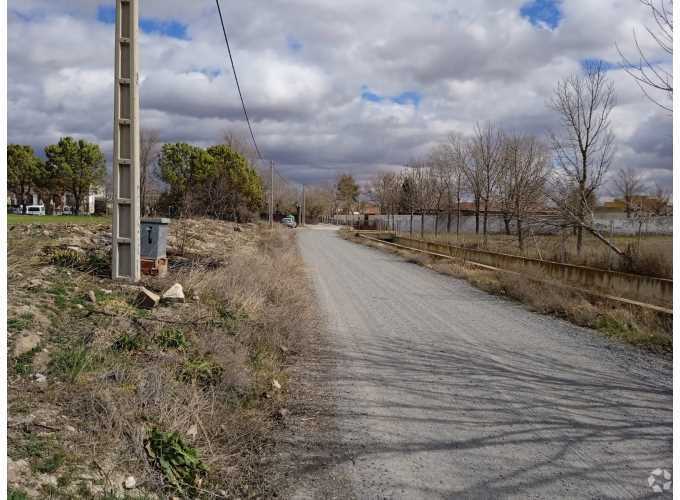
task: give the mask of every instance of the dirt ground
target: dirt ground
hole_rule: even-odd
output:
[[[309,337],[317,332],[307,278],[303,272],[292,231],[252,224],[240,225],[204,219],[172,222],[168,251],[170,271],[166,278],[146,277],[135,286],[109,280],[110,225],[14,225],[9,227],[8,332],[8,414],[9,493],[12,498],[228,498],[271,497],[280,488],[275,433],[286,424],[291,372],[304,357]],[[184,302],[163,302],[151,310],[139,306],[140,285],[159,295],[175,283],[183,285]]]

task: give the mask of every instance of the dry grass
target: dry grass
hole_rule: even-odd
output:
[[[188,233],[183,256],[170,257],[176,266],[167,278],[147,278],[144,285],[159,292],[176,282],[182,283],[188,303],[161,307],[149,312],[134,307],[135,290],[76,270],[51,267],[40,261],[44,241],[28,231],[10,241],[15,274],[8,300],[16,306],[39,297],[45,301],[50,326],[41,339],[40,348],[48,348],[49,360],[47,367],[35,366],[30,359],[11,373],[9,392],[11,418],[33,422],[54,410],[60,415],[52,424],[69,458],[53,472],[60,484],[57,491],[34,473],[14,486],[55,498],[88,498],[109,492],[122,492],[121,485],[126,475],[134,475],[140,487],[132,494],[178,494],[144,447],[152,428],[166,433],[177,432],[207,468],[199,484],[185,485],[184,495],[192,497],[270,497],[277,490],[265,474],[275,426],[279,425],[278,410],[287,404],[287,368],[304,350],[308,336],[317,328],[311,298],[294,241],[294,233],[252,226],[236,233],[231,225],[213,221],[187,221],[182,231]],[[25,443],[42,434],[34,427],[21,427],[11,431],[9,453],[14,460],[24,458]],[[29,273],[40,276],[41,284],[29,292],[25,286]],[[38,370],[47,371],[48,384],[38,385],[31,377]],[[97,304],[90,304],[83,298],[89,289],[97,291]],[[76,432],[62,431],[67,422]],[[191,232],[200,233],[204,241],[191,236]]]
[[[672,279],[672,236],[645,236],[638,242],[637,237],[625,236],[615,236],[612,241],[631,258],[622,258],[611,252],[604,244],[588,233],[584,233],[584,243],[581,255],[577,254],[575,237],[570,236],[563,243],[559,236],[547,235],[526,236],[524,253],[520,252],[517,239],[515,235],[496,234],[488,235],[488,240],[485,247],[482,235],[462,234],[457,238],[455,234],[439,234],[435,240],[445,241],[469,248],[486,249],[490,251],[541,259],[612,270],[660,277]],[[425,233],[425,238],[434,240],[434,235]],[[419,234],[413,236],[419,238]]]
[[[604,303],[570,290],[554,286],[528,276],[507,272],[492,271],[448,259],[438,259],[426,254],[406,250],[357,237],[347,230],[343,235],[346,239],[402,256],[408,261],[428,267],[438,272],[466,280],[474,286],[492,294],[504,296],[523,303],[536,312],[560,317],[578,325],[595,329],[609,337],[655,352],[666,353],[672,351],[672,318],[649,311]]]

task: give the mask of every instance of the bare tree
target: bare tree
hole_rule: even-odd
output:
[[[487,243],[487,228],[489,205],[494,195],[497,185],[500,170],[502,154],[502,133],[493,123],[489,122],[485,126],[476,125],[475,132],[470,144],[470,154],[475,172],[475,182],[481,182],[481,199],[484,205],[483,226],[484,243]]]
[[[672,71],[673,39],[673,7],[672,0],[639,0],[641,4],[648,8],[654,21],[655,27],[644,27],[661,50],[670,56],[671,70],[667,70],[655,63],[642,49],[638,40],[637,33],[633,30],[633,38],[637,54],[634,61],[627,57],[617,45],[617,50],[621,58],[621,66],[636,82],[643,92],[652,102],[672,113],[673,76]],[[649,92],[650,89],[665,94],[670,103],[662,103],[657,99],[651,96]]]
[[[391,172],[384,172],[376,175],[370,186],[370,196],[379,204],[381,212],[387,217],[387,223],[392,215],[392,225],[394,228],[394,218],[395,214],[398,210],[399,201],[401,190],[401,180],[398,173]]]
[[[453,176],[453,156],[450,148],[448,144],[437,144],[430,152],[428,157],[429,169],[429,181],[432,192],[431,202],[435,215],[434,229],[435,237],[438,235],[439,219],[442,209],[445,205],[448,211],[447,228],[447,233],[450,229],[451,215],[451,196]]]
[[[147,194],[151,187],[151,185],[154,181],[154,171],[153,166],[157,161],[160,151],[160,136],[158,131],[154,129],[140,129],[140,205],[143,213],[146,214],[148,212],[146,203],[147,199]]]
[[[577,254],[581,253],[584,227],[592,233],[592,226],[589,222],[593,208],[590,203],[601,184],[610,166],[614,150],[614,137],[610,125],[610,114],[615,105],[614,85],[607,79],[605,68],[601,62],[585,64],[585,75],[574,74],[558,82],[549,106],[558,113],[562,128],[562,134],[550,134],[555,160],[560,172],[553,177],[554,187],[553,193],[558,195],[554,201],[576,228],[577,236]],[[569,196],[575,191],[575,196]]]
[[[545,186],[548,169],[548,158],[547,147],[534,136],[517,134],[513,134],[506,137],[504,142],[505,171],[502,177],[502,192],[506,193],[508,198],[507,202],[511,215],[515,219],[519,250],[524,252],[524,225],[527,221],[530,210],[541,203],[545,195]]]
[[[629,167],[625,169],[619,170],[614,180],[614,184],[617,194],[620,195],[624,202],[624,206],[627,218],[630,218],[632,213],[638,208],[635,202],[636,198],[641,194],[643,186],[641,178],[633,168]]]

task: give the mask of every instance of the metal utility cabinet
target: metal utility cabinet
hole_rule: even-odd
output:
[[[140,226],[141,254],[141,268],[143,273],[147,274],[163,276],[167,273],[167,257],[166,252],[168,231],[170,219],[166,218],[143,218]]]

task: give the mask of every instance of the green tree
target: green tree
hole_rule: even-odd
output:
[[[206,151],[198,147],[185,143],[163,144],[158,161],[162,180],[170,185],[171,195],[181,206],[185,212],[192,210],[192,195],[205,181],[215,175],[215,161]]]
[[[102,183],[106,172],[105,159],[99,145],[82,140],[75,140],[71,137],[62,137],[57,144],[51,145],[45,148],[47,159],[47,168],[54,183],[61,183],[65,190],[72,194],[74,201],[74,213],[79,214],[83,199],[91,192],[92,188]],[[53,190],[57,186],[51,186]]]
[[[212,189],[208,189],[209,197],[214,210],[216,201],[229,208],[234,219],[238,221],[241,207],[245,207],[251,210],[257,210],[262,204],[264,195],[262,181],[255,169],[251,166],[245,157],[227,145],[216,145],[207,149],[208,154],[215,160],[215,176],[212,180]]]
[[[359,187],[352,176],[349,174],[342,174],[337,181],[337,198],[348,214],[352,211],[352,206],[357,201],[359,193]]]
[[[26,199],[32,188],[35,188],[43,172],[43,165],[41,160],[35,156],[32,147],[25,145],[9,144],[7,148],[7,176],[8,188],[16,197],[19,203],[23,205],[24,214],[26,207]]]

